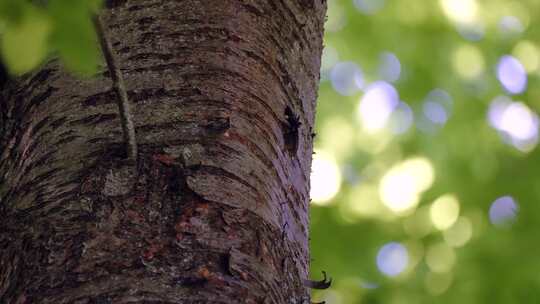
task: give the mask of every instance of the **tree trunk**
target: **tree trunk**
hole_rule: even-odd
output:
[[[126,150],[109,72],[95,79],[82,80],[67,73],[54,60],[32,74],[3,84],[0,99],[0,303],[309,303],[308,291],[301,281],[308,276],[309,257],[308,239],[309,176],[312,150],[312,134],[326,4],[324,0],[118,0],[109,2],[103,18],[120,66],[131,102],[139,151],[137,165],[125,160]]]

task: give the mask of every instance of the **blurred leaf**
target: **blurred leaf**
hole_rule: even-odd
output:
[[[94,29],[91,19],[92,13],[100,3],[96,0],[79,1],[65,0],[51,0],[49,6],[49,10],[54,22],[52,37],[52,42],[54,49],[58,51],[60,58],[64,64],[69,70],[85,75],[91,75],[96,73],[100,58],[100,54]]]
[[[89,8],[91,12],[96,13],[102,8],[104,0],[87,0],[87,3]]]
[[[15,23],[20,21],[27,5],[24,1],[16,0],[0,0],[0,20],[3,20]]]
[[[17,22],[7,22],[2,37],[1,47],[3,59],[10,72],[16,74],[21,74],[29,71],[39,65],[47,55],[47,46],[51,25],[50,20],[47,16],[36,9],[28,6],[22,13],[21,19]]]

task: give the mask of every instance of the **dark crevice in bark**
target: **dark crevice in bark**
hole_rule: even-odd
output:
[[[106,113],[98,113],[100,114],[96,114],[90,115],[81,119],[77,120],[70,121],[68,125],[70,126],[81,125],[92,124],[96,125],[101,123],[108,122],[114,120],[118,118],[118,114],[114,113],[104,114]]]
[[[114,103],[115,93],[112,89],[105,92],[98,93],[88,97],[82,101],[82,103],[85,107],[90,106],[97,106],[102,105],[106,103]]]
[[[50,86],[46,89],[47,90],[31,98],[29,103],[27,103],[27,111],[37,106],[42,102],[46,101],[57,89]]]
[[[82,136],[76,135],[69,135],[71,136],[66,136],[54,143],[55,145],[59,145],[60,146],[65,144],[70,143],[76,140],[76,139],[83,138]]]

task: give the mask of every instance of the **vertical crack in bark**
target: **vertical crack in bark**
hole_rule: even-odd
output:
[[[137,161],[137,146],[135,134],[135,129],[130,109],[129,101],[122,75],[114,56],[114,51],[110,42],[107,37],[106,31],[100,18],[99,15],[94,15],[93,20],[103,53],[105,59],[113,82],[113,87],[117,94],[117,98],[123,133],[125,142],[127,146],[127,155],[129,159],[135,162]]]

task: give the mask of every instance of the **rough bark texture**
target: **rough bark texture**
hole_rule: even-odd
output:
[[[115,98],[108,72],[93,80],[76,79],[52,62],[33,74],[4,84],[0,95],[0,303],[308,303],[308,292],[301,281],[308,276],[308,225],[309,177],[312,148],[312,130],[320,61],[325,5],[324,0],[111,0],[103,17],[121,67],[132,106],[139,150],[138,166],[124,160],[125,148]]]

